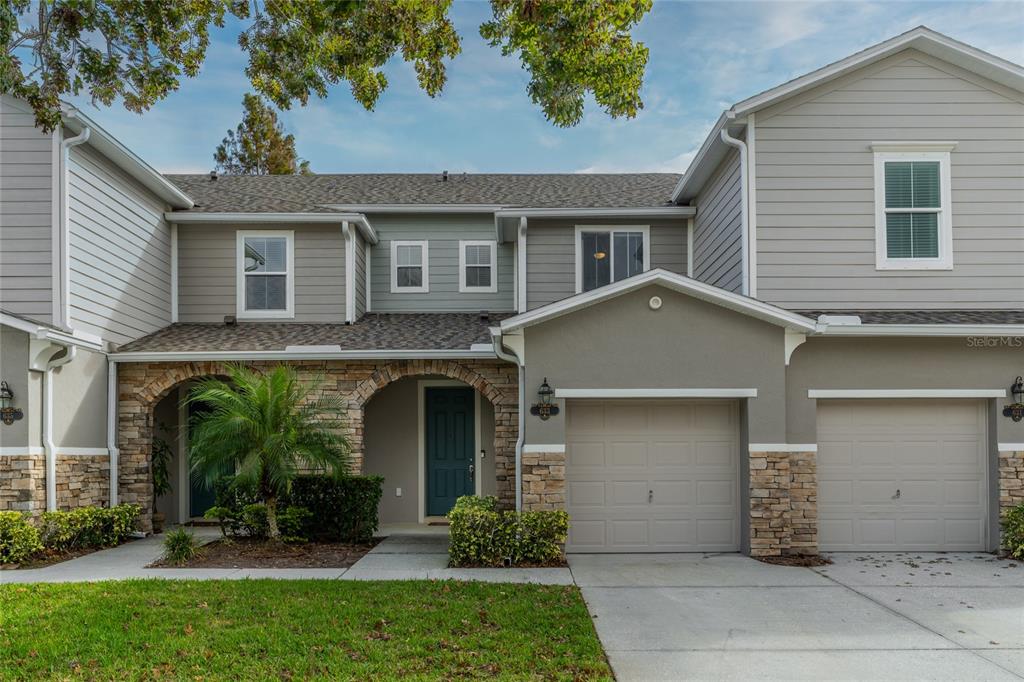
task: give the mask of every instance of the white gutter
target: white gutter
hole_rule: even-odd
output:
[[[70,329],[71,324],[70,283],[70,222],[69,199],[69,170],[70,148],[89,142],[92,130],[88,125],[83,125],[80,132],[77,136],[63,140],[61,144],[60,207],[61,215],[59,240],[60,248],[60,295],[61,301],[59,310],[60,316],[55,322],[60,327]],[[77,118],[77,113],[73,111],[65,115],[65,119],[72,120]]]
[[[975,325],[961,324],[825,324],[819,323],[815,331],[816,335],[855,337],[953,337],[1017,337],[1024,336],[1024,324],[979,324]]]
[[[45,454],[46,478],[45,482],[47,511],[57,511],[56,486],[56,448],[53,438],[53,370],[70,362],[74,359],[77,353],[77,346],[70,345],[63,347],[67,349],[64,355],[56,359],[49,360],[43,373],[42,419],[43,435],[43,445]]]
[[[747,188],[748,184],[748,168],[747,147],[745,142],[729,135],[727,129],[723,128],[720,132],[720,138],[727,145],[737,148],[740,152],[741,200],[741,249],[742,271],[742,288],[741,293],[746,296],[750,296],[749,247],[749,227],[748,222],[749,214]]]
[[[469,349],[465,350],[454,349],[436,350],[352,350],[344,351],[315,349],[310,350],[240,351],[205,351],[161,352],[143,351],[114,353],[109,356],[113,362],[167,362],[190,361],[250,361],[273,360],[342,360],[365,359],[495,359],[495,353],[489,349],[485,351]]]
[[[178,232],[178,227],[176,223],[170,223],[169,227],[170,231],[170,248],[171,252],[170,273],[171,323],[178,322],[179,307],[178,296],[178,279],[179,275],[178,266],[179,257]]]
[[[360,213],[374,212],[381,213],[490,213],[503,208],[503,205],[489,204],[325,204],[322,206],[333,210]]]
[[[683,218],[695,215],[696,207],[671,205],[660,207],[626,208],[611,207],[603,208],[506,208],[495,210],[495,218],[505,218],[528,217],[536,218],[549,217],[553,218],[558,217],[668,217]]]
[[[109,506],[112,507],[118,504],[118,480],[119,450],[117,446],[118,406],[118,384],[117,380],[118,370],[116,362],[108,357],[107,367],[108,371],[107,400],[107,448],[109,455]]]
[[[216,223],[253,224],[276,223],[325,224],[338,224],[346,221],[356,224],[367,240],[372,244],[377,244],[379,239],[375,230],[365,215],[358,213],[282,213],[208,212],[169,211],[163,215],[167,221],[180,224],[209,224]]]
[[[10,314],[0,312],[0,324],[28,333],[38,339],[50,341],[59,345],[72,345],[99,352],[104,352],[104,343],[100,337],[80,331],[68,332],[55,329],[48,326],[37,324]]]
[[[516,364],[518,369],[518,435],[515,447],[514,469],[515,487],[515,507],[517,512],[522,510],[522,456],[525,438],[525,365],[516,354],[509,352],[503,347],[501,333],[492,333],[492,339],[494,355],[503,360]]]
[[[527,264],[527,234],[528,220],[526,216],[520,216],[517,234],[516,257],[517,255],[516,272],[516,311],[521,314],[527,310],[527,280],[526,276]]]

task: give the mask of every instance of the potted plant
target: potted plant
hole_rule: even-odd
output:
[[[157,509],[156,504],[158,498],[171,492],[169,468],[173,453],[167,441],[159,437],[154,437],[152,451],[152,462],[151,466],[153,485],[153,506],[152,521],[154,534],[162,532],[165,521],[165,515]]]

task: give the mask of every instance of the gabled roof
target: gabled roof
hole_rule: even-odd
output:
[[[816,327],[815,321],[798,314],[758,300],[730,292],[719,288],[660,268],[656,268],[634,276],[591,291],[582,293],[503,320],[500,327],[502,333],[509,333],[577,311],[650,285],[658,285],[690,296],[791,330],[808,333],[813,332]]]
[[[736,103],[722,114],[705,140],[690,166],[673,191],[672,200],[677,203],[689,201],[698,193],[704,183],[729,151],[720,138],[720,131],[727,128],[732,135],[744,129],[746,116],[907,49],[913,49],[950,63],[1012,89],[1024,92],[1024,67],[1006,60],[922,26],[918,27],[865,49],[850,56]]]

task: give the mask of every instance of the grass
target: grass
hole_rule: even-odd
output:
[[[463,679],[610,680],[612,675],[577,587],[422,581],[394,582],[298,581],[138,581],[65,584],[0,585],[0,679],[145,679],[236,680],[325,678],[344,679]]]

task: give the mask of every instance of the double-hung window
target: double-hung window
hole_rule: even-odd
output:
[[[429,292],[428,241],[391,241],[391,293],[425,293]]]
[[[459,241],[460,254],[459,259],[459,292],[464,293],[493,293],[497,292],[496,241]]]
[[[237,277],[236,312],[238,318],[293,318],[294,302],[294,233],[290,231],[279,232],[259,231],[238,231],[237,236]]]
[[[649,228],[645,226],[576,226],[576,293],[588,291],[633,276],[649,269]]]
[[[887,143],[872,145],[875,152],[876,268],[881,269],[923,270],[952,268],[952,222],[950,192],[949,143],[940,143],[898,145]]]

